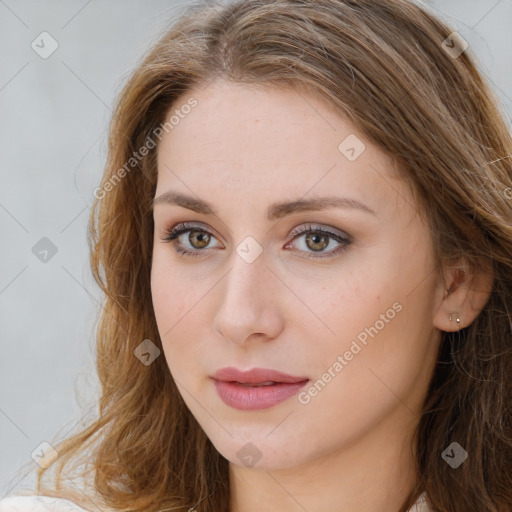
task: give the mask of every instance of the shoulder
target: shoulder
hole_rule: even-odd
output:
[[[89,512],[71,501],[65,499],[45,496],[10,496],[0,500],[0,512]]]

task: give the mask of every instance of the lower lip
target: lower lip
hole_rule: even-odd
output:
[[[243,386],[241,383],[221,381],[213,379],[218,393],[220,397],[227,405],[240,410],[257,410],[266,409],[276,405],[286,400],[297,393],[308,381],[304,381],[296,383],[277,383],[272,385],[255,387]]]

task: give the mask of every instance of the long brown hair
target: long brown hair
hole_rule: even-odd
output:
[[[151,205],[156,186],[156,146],[143,158],[130,159],[166,125],[169,108],[186,104],[192,87],[205,86],[217,77],[237,82],[299,88],[325,97],[371,141],[395,160],[430,228],[439,273],[442,266],[463,258],[470,270],[483,271],[492,266],[494,284],[489,301],[473,323],[454,333],[443,332],[438,360],[416,432],[416,458],[419,481],[399,510],[405,512],[425,490],[433,512],[509,512],[512,508],[512,227],[512,140],[497,99],[476,66],[471,52],[450,36],[452,29],[421,7],[405,0],[239,0],[229,3],[188,7],[136,68],[119,96],[111,124],[107,167],[91,211],[89,230],[90,256],[93,276],[106,295],[97,328],[97,369],[102,388],[98,416],[90,424],[55,446],[58,452],[52,489],[43,482],[48,470],[38,469],[38,493],[72,498],[91,510],[125,509],[136,512],[166,510],[186,511],[195,506],[199,512],[227,512],[229,507],[228,462],[215,449],[182,400],[163,356],[146,366],[133,354],[137,346],[147,338],[163,351],[152,307],[150,277],[154,226]],[[456,471],[442,459],[442,452],[454,441],[466,449],[470,456]],[[86,464],[81,473],[93,504],[67,480],[80,461]]]

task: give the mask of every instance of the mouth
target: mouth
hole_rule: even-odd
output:
[[[231,367],[220,370],[212,377],[218,394],[224,403],[235,409],[244,410],[256,410],[267,409],[287,400],[297,393],[310,379],[306,377],[299,377],[268,369],[254,369],[244,372]]]

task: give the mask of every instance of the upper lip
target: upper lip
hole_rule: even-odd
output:
[[[261,368],[256,368],[246,371],[242,371],[234,367],[225,367],[215,372],[213,376],[216,380],[255,384],[270,381],[288,383],[295,383],[309,380],[308,377],[292,376],[276,370]]]

